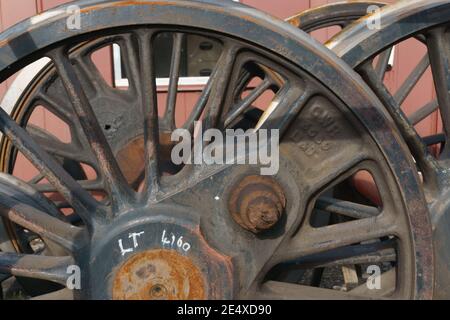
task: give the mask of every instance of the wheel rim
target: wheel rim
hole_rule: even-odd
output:
[[[287,258],[293,259],[291,245],[305,254],[314,254],[314,241],[310,239],[307,247],[303,246],[303,238],[293,241],[285,241],[284,236],[270,241],[266,240],[264,244],[266,250],[277,247],[280,243],[291,252],[285,257],[282,253],[276,257],[273,263],[268,263],[268,254],[257,257],[253,255],[254,261],[252,273],[254,277],[248,277],[243,278],[243,274],[247,274],[242,262],[242,257],[233,257],[233,263],[229,261],[230,247],[228,250],[211,235],[212,231],[205,231],[203,223],[202,234],[198,232],[200,224],[199,217],[194,214],[189,214],[183,209],[161,200],[171,195],[175,203],[182,203],[189,207],[195,207],[202,196],[214,194],[226,195],[223,185],[230,186],[239,181],[242,176],[254,172],[254,168],[241,168],[237,167],[225,168],[220,170],[204,168],[188,168],[194,170],[199,170],[199,176],[215,178],[208,181],[200,179],[197,184],[195,193],[198,198],[181,191],[187,188],[192,188],[191,184],[177,186],[178,193],[173,191],[167,192],[167,188],[173,188],[173,184],[164,185],[164,179],[155,179],[156,163],[149,158],[146,166],[147,173],[147,186],[159,185],[159,193],[155,193],[155,188],[140,200],[146,200],[142,202],[136,202],[132,190],[127,190],[128,186],[118,166],[110,163],[114,157],[107,147],[106,138],[101,138],[103,132],[94,121],[81,122],[85,132],[94,132],[94,136],[89,137],[91,144],[96,142],[102,149],[94,151],[97,158],[103,161],[102,170],[107,171],[105,179],[110,185],[108,192],[112,201],[112,210],[108,210],[93,200],[88,200],[91,196],[72,179],[55,161],[48,158],[46,154],[41,152],[38,146],[29,141],[28,137],[9,119],[7,115],[2,114],[2,122],[5,134],[15,142],[16,146],[24,153],[28,153],[29,158],[34,161],[33,155],[38,154],[39,159],[45,159],[44,166],[35,160],[35,165],[40,165],[45,173],[58,188],[58,189],[72,205],[79,216],[84,220],[91,238],[99,241],[92,247],[93,240],[90,241],[90,251],[101,257],[105,254],[124,232],[128,234],[133,231],[140,234],[139,228],[145,227],[149,234],[155,228],[161,228],[162,224],[174,229],[173,233],[189,235],[199,249],[194,260],[201,266],[200,270],[209,269],[208,274],[224,274],[229,276],[214,278],[217,288],[209,286],[205,289],[208,297],[231,297],[260,296],[261,293],[264,297],[276,294],[280,287],[280,283],[268,282],[263,287],[261,292],[260,282],[254,280],[264,280],[258,271],[266,269],[272,264],[280,262]],[[338,95],[340,99],[336,98],[329,90],[324,89],[322,85],[300,70],[293,66],[286,63],[286,61],[260,48],[252,46],[252,59],[282,75],[288,84],[292,85],[289,91],[280,90],[285,95],[274,112],[270,113],[267,121],[263,123],[263,127],[274,128],[281,128],[288,138],[284,152],[289,155],[295,154],[295,143],[299,138],[294,130],[285,127],[293,120],[296,105],[300,107],[306,101],[308,106],[315,105],[308,99],[301,99],[296,103],[298,98],[304,97],[304,81],[308,84],[307,88],[312,88],[315,98],[319,99],[318,105],[322,108],[328,109],[345,123],[351,123],[355,131],[346,133],[353,137],[362,128],[354,116],[350,114],[345,116],[339,115],[344,109],[340,100],[344,100],[353,109],[359,120],[369,126],[374,124],[358,110],[363,106],[367,106],[367,101],[375,106],[369,117],[371,121],[378,119],[377,126],[390,127],[383,115],[379,113],[379,103],[368,92],[364,85],[359,84],[357,78],[337,61],[330,57],[321,49],[312,44],[305,37],[301,40],[306,44],[301,55],[297,55],[297,58],[317,60],[318,56],[323,57],[323,64],[320,68],[321,72],[329,71],[339,79],[343,77],[358,86],[361,90],[357,96],[342,87],[337,86],[333,88]],[[414,201],[404,201],[406,207],[412,206],[417,210],[413,213],[408,209],[409,217],[403,216],[397,217],[400,224],[405,224],[403,231],[391,229],[388,225],[380,225],[379,233],[371,234],[370,237],[377,238],[384,236],[396,236],[401,239],[402,246],[414,247],[414,254],[406,254],[407,250],[399,250],[399,259],[398,264],[402,270],[410,270],[404,273],[409,279],[404,279],[402,275],[397,274],[398,286],[400,290],[396,293],[403,296],[419,298],[429,297],[430,291],[430,286],[426,284],[429,280],[430,275],[429,270],[433,267],[428,264],[430,259],[426,223],[426,210],[413,172],[409,175],[390,177],[385,183],[391,191],[396,189],[402,198],[414,199]],[[93,287],[93,292],[81,291],[81,297],[102,298],[109,297],[110,293],[105,288],[109,285],[103,282],[102,272],[110,272],[117,264],[100,267],[96,261],[104,261],[86,259],[83,253],[83,246],[78,245],[76,241],[70,241],[70,237],[74,239],[82,240],[86,233],[78,227],[64,225],[52,219],[51,223],[58,225],[65,236],[61,237],[57,230],[52,233],[44,233],[44,237],[57,242],[66,249],[76,251],[75,258],[76,262],[89,271],[87,282],[89,288]],[[375,131],[365,134],[366,138],[355,138],[355,145],[362,145],[371,146],[373,150],[369,152],[361,147],[367,153],[363,158],[353,157],[351,162],[352,166],[339,168],[345,172],[349,171],[356,163],[363,163],[362,168],[376,171],[379,164],[383,172],[391,165],[394,172],[399,168],[406,168],[410,165],[407,156],[400,160],[397,153],[395,160],[391,158],[392,150],[400,150],[405,148],[398,142],[395,131],[388,129],[392,138],[387,145],[378,138]],[[84,96],[82,86],[77,78],[77,74],[62,50],[55,49],[49,54],[54,60],[57,68],[75,108],[79,113],[93,111],[86,108],[92,100]],[[274,41],[282,35],[284,40],[287,35],[298,47],[298,41],[294,33],[285,28],[280,28],[281,34],[277,34],[275,24],[258,19],[259,14],[255,13],[255,18],[258,23],[245,21],[253,25],[258,30],[272,32],[274,36],[270,41]],[[281,171],[280,175],[282,179],[283,189],[287,194],[288,206],[308,207],[307,203],[300,204],[292,199],[296,199],[290,193],[299,188],[298,183],[293,181],[285,171]],[[226,49],[222,66],[230,65],[237,57],[232,58],[236,52],[236,44],[245,45],[249,48],[251,43],[233,40],[225,36],[212,35],[224,41]],[[328,230],[344,231],[348,232],[348,228],[369,228],[374,229],[377,219],[392,226],[391,220],[369,218],[351,222],[338,227],[333,227]],[[16,266],[20,266],[19,261],[25,263],[16,271],[12,271],[19,275],[27,275],[28,266],[23,256],[11,254],[2,254],[2,258],[11,265],[11,261],[15,261]],[[190,3],[188,7],[180,1],[169,4],[180,11],[177,22],[180,23],[179,17],[183,18],[186,10],[191,14],[204,14],[204,8],[202,2],[202,10],[198,10]],[[211,6],[210,12],[222,19],[242,19],[240,9],[235,9],[230,12],[219,12],[221,7]],[[357,237],[343,238],[336,242],[332,242],[331,247],[319,246],[318,250],[331,249],[352,244],[359,241]],[[159,134],[153,130],[156,118],[148,119],[146,137],[152,137],[157,142]],[[293,225],[303,220],[303,213],[299,216],[288,214],[286,224],[292,232]],[[73,262],[71,258],[50,258],[45,259],[53,259],[55,269]],[[236,224],[223,218],[223,213],[213,218],[232,230],[236,228]],[[105,228],[103,223],[108,217],[108,211],[114,213],[115,219],[109,221],[108,228],[111,229],[107,236],[99,231]],[[110,4],[100,10],[87,8],[86,11],[95,14],[107,14],[114,4]],[[209,100],[221,104],[222,95],[215,85],[212,92],[213,100]],[[104,217],[94,219],[85,213],[86,211],[93,212],[92,208],[98,208]],[[294,50],[288,46],[284,50],[281,46],[277,47],[288,57],[294,56],[299,49]],[[142,90],[142,96],[146,97],[145,101],[154,101],[155,95],[153,91]],[[420,230],[409,226],[409,220],[414,221],[419,218],[424,223]],[[231,264],[240,272],[238,279],[229,280]],[[282,161],[289,173],[294,168],[291,159],[282,157]],[[249,238],[249,234],[244,232],[240,236],[244,243],[257,242],[255,237]],[[135,37],[148,40],[148,33],[150,29],[146,29],[145,32],[137,30]],[[206,127],[214,125],[215,117],[207,114],[204,123]],[[60,272],[54,272],[48,280],[59,282],[63,280]],[[163,15],[167,5],[154,4],[152,10],[156,10]],[[38,209],[27,206],[21,211],[26,212],[32,211],[39,217],[43,216]],[[145,246],[159,250],[155,243],[156,239],[146,239]],[[151,207],[154,215],[147,217],[142,222],[144,211],[146,207]],[[385,194],[384,205],[389,209],[394,209],[392,201],[389,201],[389,196]],[[305,190],[305,198],[311,197],[318,192],[320,188],[313,188],[314,192]],[[141,57],[151,54],[146,46],[138,46],[141,50]],[[405,193],[398,189],[400,180],[409,187]],[[245,290],[236,294],[233,289],[236,282]],[[134,212],[126,215],[122,214],[127,206],[127,211],[132,203]],[[309,110],[301,111],[307,115],[314,115],[314,108],[309,106]],[[314,232],[311,230],[302,237],[314,239]],[[205,199],[205,207],[213,207],[215,202]],[[11,213],[9,218],[17,223],[24,223]],[[213,24],[208,28],[216,32],[220,24]],[[325,60],[331,60],[337,63],[338,68],[329,65]],[[149,152],[155,145],[147,144],[147,155],[156,153]],[[34,231],[38,230],[34,227],[40,225],[43,221],[35,221],[35,225],[31,225]],[[264,47],[264,43],[249,39],[245,39]],[[143,71],[150,73],[143,79],[152,79],[151,70]],[[316,239],[326,235],[322,231],[315,235]],[[18,206],[16,202],[6,204],[9,208]],[[146,8],[144,3],[141,8],[129,7],[133,10],[142,10]],[[157,20],[159,15],[144,10]],[[300,157],[293,163],[299,163],[307,161]],[[371,157],[377,166],[370,165],[371,161],[364,161]],[[166,28],[170,30],[170,20],[165,20]],[[323,297],[333,297],[329,289]],[[369,140],[375,137],[378,142],[378,146]],[[296,286],[295,291],[301,293],[302,287]],[[389,216],[392,211],[387,209],[387,213],[380,216]],[[184,223],[174,223],[170,221],[179,219]],[[235,38],[239,34],[239,30],[233,30]],[[147,114],[156,114],[156,110],[149,110]],[[218,112],[212,103],[211,112]],[[227,74],[227,68],[217,74]],[[152,88],[151,81],[144,88]],[[317,97],[321,95],[326,96],[326,101],[323,96],[322,101]],[[215,193],[207,192],[212,189],[218,189]],[[340,176],[342,172],[336,172],[333,176]],[[302,66],[303,61],[294,59]],[[210,254],[216,250],[223,253]],[[330,81],[325,79],[321,79],[325,84]],[[282,286],[292,291],[291,286]],[[212,226],[220,224],[208,222]],[[216,261],[216,265],[211,265],[211,261]],[[316,294],[322,294],[322,290],[318,290]],[[293,291],[291,297],[302,297],[294,295]],[[322,185],[329,185],[322,180]],[[119,256],[114,259],[121,261]],[[208,29],[203,24],[202,29]],[[305,71],[311,72],[315,71],[310,69]],[[302,75],[300,82],[298,74]],[[287,114],[285,108],[290,108]],[[223,251],[229,251],[224,256]],[[257,295],[254,290],[259,289]],[[40,261],[31,261],[35,264]],[[141,79],[141,84],[146,82]],[[155,25],[160,24],[156,20]],[[227,33],[223,29],[221,33]],[[168,210],[173,213],[167,214]],[[410,277],[415,278],[412,282]],[[155,204],[162,201],[162,204]],[[96,118],[95,113],[92,118]],[[345,158],[345,162],[350,160]],[[76,198],[71,196],[76,194]],[[295,72],[290,69],[294,68]],[[339,229],[344,226],[343,230]],[[427,261],[422,260],[424,257]],[[312,287],[308,287],[310,291]]]
[[[328,4],[319,7],[304,11],[285,20],[297,28],[309,33],[323,28],[337,26],[343,29],[355,21],[368,14],[368,9],[372,6],[384,7],[385,3],[373,1],[360,1],[356,2],[340,2]]]

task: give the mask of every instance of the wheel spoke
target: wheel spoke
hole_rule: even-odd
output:
[[[316,208],[325,211],[357,219],[362,219],[377,216],[380,212],[377,208],[356,203],[341,200],[327,197],[322,197],[317,200],[316,204]]]
[[[409,121],[414,125],[418,124],[420,122],[426,118],[438,109],[438,104],[437,100],[433,100],[422,107],[416,111],[408,117]]]
[[[232,87],[231,82],[237,53],[239,49],[237,46],[230,44],[231,45],[226,45],[217,63],[218,67],[215,73],[214,80],[212,83],[211,92],[208,98],[208,101],[205,108],[206,111],[203,126],[204,130],[215,127],[218,123],[221,113],[224,108],[225,99],[228,97],[228,92],[232,92],[234,88]]]
[[[427,43],[429,58],[431,66],[438,102],[443,124],[443,126],[446,137],[448,137],[450,126],[450,96],[449,92],[450,88],[450,45],[448,37],[449,35],[446,33],[444,28],[438,28],[431,31],[427,34]],[[449,155],[449,147],[447,143],[443,151],[444,155]]]
[[[0,129],[12,142],[15,146],[38,170],[44,174],[47,179],[63,196],[72,206],[75,210],[83,219],[88,226],[92,226],[95,217],[91,214],[99,209],[99,203],[86,191],[63,169],[61,165],[57,162],[35,142],[31,138],[25,130],[16,124],[4,110],[0,107]]]
[[[423,75],[430,65],[430,63],[428,55],[425,55],[414,69],[408,76],[394,96],[394,100],[395,99],[399,105],[402,105],[405,100]]]
[[[76,57],[74,60],[73,68],[77,71],[76,75],[78,76],[80,83],[84,84],[84,85],[89,87],[93,94],[105,93],[111,91],[111,87],[107,83],[94,63],[91,58],[90,52],[85,52]]]
[[[89,191],[103,191],[105,190],[103,181],[98,179],[96,180],[84,180],[78,181],[78,183],[84,190]],[[53,185],[44,183],[40,183],[32,186],[38,191],[43,193],[56,192],[57,190]]]
[[[395,250],[393,247],[394,243],[393,241],[387,241],[383,242],[378,242],[367,244],[361,244],[342,247],[326,252],[305,256],[293,261],[288,262],[281,264],[287,266],[304,269],[313,268],[321,268],[339,266],[361,264],[374,264],[384,262],[394,262],[397,258]]]
[[[102,172],[104,176],[106,186],[109,192],[113,207],[113,210],[117,210],[121,207],[132,201],[132,192],[125,179],[122,173],[106,138],[97,120],[96,116],[88,99],[84,91],[80,81],[69,58],[65,52],[61,50],[56,50],[50,55],[53,61],[66,90],[74,110],[77,115],[81,126],[95,156]]]
[[[369,86],[380,99],[384,106],[386,106],[388,111],[396,123],[403,137],[407,143],[419,167],[425,175],[424,177],[429,185],[436,184],[437,179],[436,174],[436,168],[437,166],[432,156],[430,156],[423,141],[414,129],[412,128],[408,119],[383,83],[378,82],[377,76],[370,63],[364,63],[358,70],[358,71]]]
[[[194,130],[195,122],[199,120],[205,108],[214,82],[217,76],[217,68],[212,73],[207,83],[197,101],[193,109],[183,127],[188,130],[192,133]]]
[[[264,113],[260,119],[256,127],[258,129],[279,129],[280,138],[291,123],[302,109],[310,100],[313,95],[312,91],[303,88],[300,84],[288,83],[284,88],[279,91],[269,107]]]
[[[72,144],[63,143],[40,128],[32,125],[27,126],[27,130],[31,137],[37,143],[47,152],[52,155],[60,156],[66,159],[69,159],[88,164],[96,168],[95,160],[91,157],[87,156],[85,152],[77,148]]]
[[[30,184],[37,184],[45,178],[45,176],[41,173],[39,173],[27,182]]]
[[[267,89],[269,89],[272,83],[267,77],[255,88],[250,92],[248,96],[243,99],[229,114],[226,118],[224,122],[224,126],[227,127],[247,110]]]
[[[145,31],[138,34],[139,40],[139,54],[141,74],[141,87],[140,87],[142,98],[141,104],[144,121],[145,160],[145,179],[144,184],[146,192],[145,197],[150,199],[154,197],[159,190],[160,177],[159,160],[159,131],[158,116],[157,99],[154,51],[151,39],[151,34]]]
[[[245,68],[240,71],[237,81],[236,79],[236,84],[234,90],[233,96],[235,99],[235,101],[239,101],[242,94],[246,88],[248,86],[254,75],[252,71]]]
[[[424,137],[423,140],[425,144],[425,145],[430,146],[438,144],[445,143],[446,142],[446,138],[445,134],[439,133],[441,134],[437,134],[429,136]]]
[[[140,89],[141,91],[141,75],[139,65],[139,50],[136,38],[134,34],[126,34],[122,36],[122,39],[119,44],[121,51],[121,56],[129,83],[129,87],[135,92],[137,96],[141,96]]]
[[[65,221],[65,217],[58,209],[52,201],[39,192],[29,184],[10,175],[2,173],[0,173],[0,186],[2,194],[7,197],[15,199],[21,203],[29,204],[30,205],[39,207],[49,215]]]
[[[175,111],[178,92],[178,85],[180,74],[180,69],[182,54],[182,48],[185,38],[185,34],[181,33],[176,33],[173,37],[173,45],[171,62],[169,86],[168,91],[166,112],[164,118],[165,125],[172,131],[176,128],[175,117]]]
[[[84,241],[83,234],[83,229],[71,225],[56,218],[51,216],[45,212],[7,196],[8,195],[1,195],[0,204],[0,215],[5,218],[33,232],[58,244],[68,250],[73,251],[82,246]]]
[[[67,280],[70,274],[67,273],[67,268],[74,263],[72,257],[54,257],[50,256],[28,255],[0,252],[0,272],[10,274],[16,276],[50,281],[63,285],[67,285]]]
[[[74,121],[75,115],[69,105],[68,107],[66,103],[58,100],[60,99],[52,97],[47,93],[41,91],[37,95],[37,104],[42,104],[45,108],[58,117],[63,121],[71,126],[77,125]]]
[[[383,216],[375,217],[347,222],[342,223],[319,228],[305,227],[293,238],[287,246],[286,250],[282,250],[276,255],[278,256],[276,260],[281,261],[292,260],[297,259],[303,256],[327,251],[341,247],[358,243],[369,240],[377,239],[381,237],[393,235],[397,230],[396,226],[392,223],[393,219]]]
[[[202,128],[206,130],[218,120],[218,116],[223,106],[224,100],[226,97],[225,93],[227,92],[233,91],[234,88],[230,88],[230,84],[229,82],[231,78],[238,48],[232,45],[229,45],[224,48],[208,81],[187,120],[183,127],[191,132],[194,132],[194,123],[199,120],[205,110],[208,113],[205,116],[205,123]]]
[[[268,281],[261,286],[258,291],[250,296],[251,299],[272,300],[302,300],[306,299],[311,300],[336,300],[354,298],[352,299],[357,299],[358,295],[349,295],[348,293],[336,290],[315,287],[274,281]],[[360,299],[364,299],[361,295]]]
[[[375,68],[375,72],[377,73],[379,81],[383,83],[388,66],[389,60],[391,56],[393,49],[393,47],[391,47],[379,55],[379,59]]]

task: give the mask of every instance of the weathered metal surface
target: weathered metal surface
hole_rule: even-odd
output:
[[[385,3],[374,1],[362,1],[350,2],[347,1],[343,2],[338,2],[325,5],[307,10],[300,13],[299,14],[286,19],[287,22],[300,29],[306,32],[311,32],[320,29],[333,26],[337,26],[344,28],[355,21],[369,13],[369,9],[373,6],[383,7]]]
[[[366,27],[369,17],[362,19],[339,34],[328,42],[327,46],[358,71],[385,105],[400,129],[416,161],[424,181],[424,188],[427,195],[433,226],[433,233],[435,248],[436,273],[435,278],[435,298],[450,298],[449,273],[448,263],[450,252],[447,248],[450,241],[447,222],[450,211],[448,206],[447,195],[449,186],[448,163],[449,100],[448,95],[449,82],[448,77],[448,56],[450,52],[448,42],[448,34],[445,30],[450,19],[450,5],[448,1],[418,1],[401,1],[393,5],[387,6],[380,11],[380,28],[372,30]],[[396,44],[406,39],[414,37],[424,44],[428,51],[423,58],[411,72],[399,90],[394,94],[390,93],[383,84],[385,63],[381,70],[374,70],[371,64],[374,58],[380,53],[391,48]],[[430,102],[408,117],[403,113],[400,107],[430,64],[437,95],[437,101]],[[420,137],[413,127],[438,109],[442,118],[444,133],[439,134],[428,137]],[[433,155],[428,147],[437,144],[440,150],[437,157]]]
[[[230,198],[228,206],[233,219],[242,227],[254,233],[259,233],[274,227],[276,223],[280,220],[284,212],[286,205],[286,199],[283,191],[277,182],[269,177],[259,176],[247,176],[235,186]]]
[[[372,217],[377,215],[380,213],[378,208],[363,205],[346,201],[338,200],[331,198],[326,197],[322,197],[318,199],[316,207],[318,209],[351,217],[359,219]]]
[[[16,255],[18,254],[0,252],[0,259],[2,262],[0,266],[0,272],[4,272],[11,275],[44,280],[55,282],[65,286],[70,275],[67,272],[67,266],[74,262],[71,257],[49,257],[33,255]],[[46,269],[46,273],[42,271]]]
[[[205,278],[199,269],[190,259],[172,251],[166,250],[154,250],[140,253],[127,260],[120,268],[115,276],[113,287],[113,299],[118,300],[203,300],[206,298],[205,289]]]
[[[101,190],[107,193],[105,201],[96,201],[89,192],[86,197],[95,204],[89,212],[90,216],[79,214],[86,206],[75,208],[91,242],[74,248],[71,252],[83,271],[82,289],[76,292],[76,298],[108,299],[114,296],[114,279],[119,279],[119,287],[129,280],[135,287],[129,291],[126,286],[115,290],[121,298],[124,292],[139,292],[141,297],[168,296],[167,287],[150,281],[141,288],[121,268],[126,266],[140,273],[140,266],[154,260],[152,252],[172,252],[164,255],[163,260],[180,262],[189,268],[196,267],[204,279],[204,296],[211,299],[259,297],[267,274],[280,263],[317,255],[313,266],[321,266],[324,257],[345,246],[360,246],[366,241],[395,239],[395,268],[399,270],[390,298],[430,298],[432,293],[433,264],[428,214],[417,176],[411,169],[413,164],[406,147],[383,107],[356,73],[321,46],[296,29],[240,4],[209,1],[82,1],[81,10],[82,30],[65,30],[67,16],[64,6],[46,14],[48,20],[29,20],[0,35],[0,76],[4,79],[23,65],[42,56],[51,56],[53,62],[42,76],[43,90],[37,90],[40,103],[70,124],[74,141],[69,150],[33,130],[25,131],[5,114],[0,114],[11,141],[42,168],[46,177],[53,177],[62,167],[59,162],[49,160],[49,154],[92,165],[100,178],[94,183],[73,178],[51,179],[45,188],[35,183],[34,188],[51,192],[61,191],[68,201],[74,200],[64,187],[74,182],[84,190]],[[264,196],[276,205],[270,207],[275,218],[285,211],[271,229],[257,235],[245,231],[230,218],[228,203],[234,186],[246,176],[253,176],[260,165],[185,166],[173,175],[164,176],[161,167],[161,141],[159,130],[173,127],[173,112],[169,109],[167,121],[160,123],[157,115],[151,35],[161,31],[174,33],[175,43],[182,33],[199,31],[223,43],[223,52],[185,127],[193,131],[193,121],[203,118],[205,127],[227,128],[223,121],[243,103],[241,94],[247,85],[240,82],[242,72],[268,80],[270,74],[279,76],[269,87],[276,94],[274,112],[263,114],[262,128],[277,129],[284,133],[278,174],[272,178],[280,187],[270,183],[272,191]],[[316,228],[309,226],[316,197],[325,188],[331,188],[355,170],[371,170],[379,181],[384,206],[380,215]],[[99,45],[118,42],[125,52],[130,89],[124,92],[106,87],[96,74],[86,72],[86,56]],[[127,149],[127,144],[140,136],[144,136],[144,183],[138,192],[119,176],[115,156],[121,152],[131,154],[139,149]],[[274,276],[278,289],[262,293],[266,298],[304,298],[315,294],[325,298],[340,296],[335,290],[288,284],[283,275]],[[173,65],[169,106],[174,106],[177,72]],[[15,120],[25,127],[28,112],[27,108],[17,111]],[[2,148],[4,157],[14,158],[12,145],[8,143]],[[258,218],[251,225],[260,228],[260,211],[247,208]],[[54,49],[58,41],[71,53]],[[373,255],[366,254],[365,261],[372,261]],[[373,248],[375,255],[381,255],[380,248]],[[173,54],[172,63],[177,64],[177,55]],[[182,270],[175,270],[176,275],[185,275]],[[198,289],[193,297],[202,297]],[[111,123],[111,114],[118,120]],[[150,277],[160,274],[157,269]],[[122,117],[125,108],[127,117]]]

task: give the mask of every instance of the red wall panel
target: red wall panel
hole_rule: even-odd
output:
[[[70,2],[72,0],[37,0],[40,4],[40,9],[43,10],[47,10],[62,4]]]
[[[309,8],[310,8],[310,0],[299,0],[295,1],[291,0],[276,0],[278,1],[270,0],[243,0],[239,1],[247,5],[254,7],[271,14],[279,18],[285,19],[285,18],[289,17]]]
[[[0,0],[0,28],[3,30],[7,28],[21,20],[40,12],[70,1],[71,0]],[[395,61],[393,70],[387,73],[387,81],[388,87],[394,91],[399,87],[412,67],[420,58],[423,53],[418,42],[411,41],[396,47]],[[260,0],[241,0],[242,3],[258,8],[280,18],[285,18],[291,16],[309,8],[318,6],[338,1],[338,0]],[[405,103],[406,112],[410,113],[417,109],[424,103],[434,97],[434,93],[431,75],[428,73],[418,84],[419,88],[412,93]],[[110,50],[104,49],[101,54],[97,54],[94,58],[95,62],[110,83],[113,77],[112,70],[112,59]],[[419,125],[419,131],[423,134],[430,134],[435,132],[439,126],[438,116],[434,115]],[[196,96],[196,92],[186,92],[178,100],[178,107],[186,110],[185,115],[192,106]],[[313,36],[320,41],[326,41],[337,29],[328,29],[316,32]],[[0,85],[0,98],[12,80],[10,79]],[[165,99],[165,95],[161,93],[159,99],[161,105],[164,105]],[[50,125],[53,123],[47,119],[46,125]],[[388,0],[385,2],[394,2],[397,0]],[[41,117],[46,118],[45,113]]]

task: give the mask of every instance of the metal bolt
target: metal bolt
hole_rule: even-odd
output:
[[[286,205],[286,199],[283,191],[279,184],[272,178],[264,176],[247,176],[238,183],[233,189],[229,202],[229,210],[234,220],[243,228],[256,234],[274,227],[281,218]]]
[[[265,230],[269,229],[275,225],[279,220],[282,214],[277,205],[267,198],[261,197],[253,200],[247,208],[246,214],[251,225],[252,225],[258,230]]]

